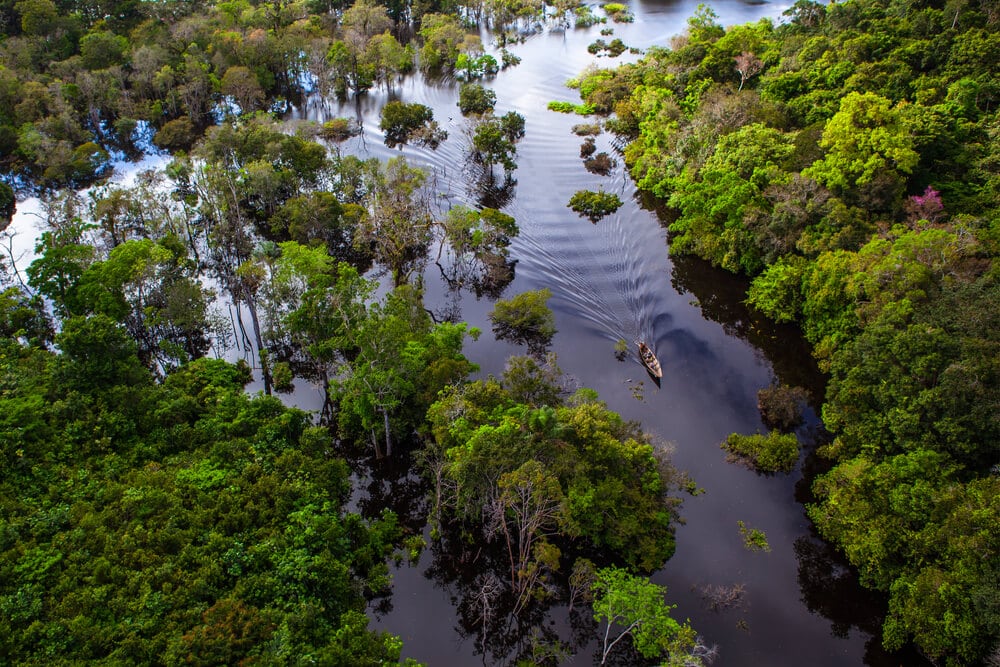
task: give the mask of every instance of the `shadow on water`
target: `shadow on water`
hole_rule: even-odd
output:
[[[672,256],[673,268],[670,282],[680,294],[690,294],[705,317],[720,324],[728,335],[742,339],[749,343],[763,359],[770,363],[779,383],[803,387],[808,392],[811,405],[818,410],[825,394],[826,378],[819,370],[799,327],[774,323],[745,303],[745,295],[749,284],[747,280],[714,267],[704,260],[688,256]]]
[[[746,340],[771,367],[780,383],[804,388],[808,392],[810,405],[815,412],[798,431],[807,451],[801,467],[802,476],[795,484],[794,494],[797,502],[806,505],[815,501],[811,486],[817,477],[830,469],[831,464],[816,453],[816,447],[832,439],[818,418],[826,386],[826,376],[819,371],[808,344],[796,326],[775,324],[744,303],[748,281],[711,266],[708,262],[692,257],[672,257],[671,284],[682,294],[691,294],[704,317],[719,323],[727,334]],[[890,654],[881,645],[882,626],[887,610],[885,595],[860,586],[857,572],[831,544],[819,538],[810,524],[808,533],[794,540],[793,549],[797,565],[797,579],[803,602],[810,611],[828,620],[832,637],[847,639],[854,630],[865,636],[864,663],[870,667],[892,667],[900,665],[930,667],[930,663],[912,645]]]

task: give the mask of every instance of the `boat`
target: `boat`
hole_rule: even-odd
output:
[[[658,359],[650,347],[641,341],[637,341],[640,359],[650,374],[657,378],[662,378],[662,368]]]

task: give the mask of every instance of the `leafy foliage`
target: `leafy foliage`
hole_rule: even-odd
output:
[[[618,210],[623,203],[617,195],[601,191],[582,190],[575,193],[571,198],[568,205],[572,210],[596,223],[600,219]]]
[[[730,434],[722,445],[723,449],[727,450],[733,458],[746,461],[756,470],[764,472],[789,472],[793,469],[799,458],[799,450],[797,437],[793,434],[789,433],[784,434],[777,431],[772,431],[765,435],[757,434],[752,435]]]
[[[600,403],[592,391],[582,389],[565,401],[548,370],[530,358],[513,358],[504,376],[448,390],[431,407],[428,415],[447,485],[439,486],[438,507],[450,517],[477,526],[498,500],[498,521],[513,510],[504,493],[526,493],[536,513],[534,527],[509,540],[514,553],[523,554],[512,563],[512,586],[531,572],[534,545],[557,544],[564,555],[594,548],[604,550],[634,567],[648,571],[657,568],[673,551],[672,523],[676,501],[669,500],[665,494],[681,480],[675,470],[657,458],[657,452],[635,424],[627,423]]]
[[[474,114],[485,114],[492,111],[496,103],[496,92],[477,83],[465,83],[460,86],[458,106],[463,115]]]
[[[385,134],[385,144],[391,148],[410,142],[435,148],[447,137],[447,132],[439,128],[437,123],[433,119],[433,111],[428,107],[419,103],[408,104],[398,101],[389,101],[382,110],[380,126]]]
[[[605,664],[614,646],[626,636],[630,637],[637,652],[645,658],[667,658],[664,664],[672,665],[676,664],[703,665],[702,661],[693,651],[696,643],[693,631],[687,623],[682,625],[669,616],[672,608],[665,600],[666,589],[618,568],[604,568],[597,571],[591,588],[595,621],[606,625],[601,664]],[[612,631],[620,633],[613,637]]]
[[[545,303],[551,296],[551,290],[544,288],[540,290],[524,292],[509,299],[498,301],[490,315],[495,335],[501,340],[508,340],[517,344],[526,344],[533,354],[541,355],[550,343],[556,332],[554,315]]]

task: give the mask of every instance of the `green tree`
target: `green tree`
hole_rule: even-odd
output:
[[[496,495],[486,510],[492,515],[488,518],[487,535],[491,537],[496,533],[502,533],[510,562],[510,585],[517,597],[514,614],[518,613],[536,591],[537,584],[545,580],[546,571],[558,568],[560,551],[546,539],[565,525],[565,500],[557,477],[553,475],[538,461],[529,460],[515,470],[502,475],[496,485]]]
[[[835,190],[842,191],[848,188],[872,183],[879,174],[909,174],[917,164],[918,155],[913,149],[913,138],[904,129],[901,108],[892,106],[891,101],[876,94],[851,92],[841,101],[839,110],[825,126],[820,144],[826,151],[824,157],[802,172],[804,176],[810,177]]]
[[[423,420],[429,405],[443,388],[464,378],[476,368],[462,356],[461,350],[467,327],[463,324],[432,324],[419,299],[419,293],[409,286],[404,286],[387,296],[385,302],[369,308],[366,316],[349,335],[355,354],[342,366],[332,385],[335,398],[339,403],[339,423],[342,433],[358,442],[367,439],[378,456],[391,456],[394,442],[405,439]],[[379,442],[385,442],[384,452]]]
[[[121,64],[125,53],[128,48],[128,40],[124,37],[108,31],[95,31],[82,36],[79,43],[80,55],[86,68],[92,70],[106,69],[111,66]]]
[[[597,191],[582,190],[575,193],[571,198],[568,205],[572,210],[596,223],[600,219],[616,211],[622,204],[621,200],[616,194]]]
[[[477,293],[496,294],[513,279],[513,263],[509,258],[509,245],[519,232],[515,219],[491,207],[477,210],[462,206],[454,206],[439,223],[443,232],[436,260],[450,286],[461,287],[468,281]],[[452,256],[446,267],[440,262],[445,246],[450,248]]]
[[[517,143],[524,135],[524,118],[516,112],[509,112],[499,119],[491,114],[478,117],[471,123],[471,152],[474,160],[485,167],[492,178],[494,166],[498,164],[502,165],[508,177],[518,167],[515,159],[517,151]]]
[[[546,304],[551,295],[551,291],[546,288],[540,290],[524,292],[506,300],[498,301],[490,315],[494,333],[499,340],[507,340],[516,344],[526,344],[532,354],[541,355],[551,342],[556,332],[554,315]]]
[[[437,123],[433,119],[433,111],[428,107],[419,103],[408,104],[398,101],[390,101],[382,108],[380,126],[384,133],[386,145],[392,148],[411,142],[420,145],[425,145],[435,149],[447,136],[447,132],[440,129]]]
[[[598,549],[637,568],[650,571],[660,567],[673,551],[672,523],[677,502],[666,494],[683,480],[634,424],[628,423],[606,408],[591,390],[582,390],[565,400],[560,389],[558,371],[529,359],[514,359],[503,376],[447,390],[439,396],[427,414],[436,445],[428,455],[438,462],[436,504],[438,513],[498,536],[499,523],[484,524],[483,508],[497,508],[488,515],[498,521],[501,515],[495,501],[503,495],[496,482],[533,460],[539,463],[523,470],[534,483],[519,475],[507,479],[526,494],[530,487],[547,490],[532,501],[547,509],[535,518],[547,527],[533,540],[536,544],[543,536],[568,559],[582,547]],[[514,563],[531,561],[524,571],[532,583],[553,565],[548,557],[556,552],[542,545],[536,554],[533,547],[510,560]],[[562,498],[557,511],[551,501],[560,497],[547,479],[557,477]],[[512,549],[523,543],[510,540]]]
[[[452,69],[466,38],[465,34],[457,17],[448,14],[438,13],[428,13],[420,17],[420,26],[419,33],[423,40],[423,44],[420,51],[420,67],[424,72],[446,71]]]
[[[382,263],[391,273],[395,287],[406,283],[410,277],[426,260],[432,236],[432,220],[423,187],[426,180],[425,171],[409,165],[404,157],[390,159],[379,171],[369,198],[366,215],[360,221],[355,242],[359,247],[370,251],[378,262]]]
[[[227,69],[220,82],[220,91],[223,95],[231,97],[238,107],[242,114],[254,113],[262,107],[265,97],[264,91],[261,86],[255,73],[246,67],[237,65]]]
[[[690,635],[690,630],[687,624],[683,626],[670,616],[671,607],[665,600],[666,589],[618,568],[603,568],[598,570],[592,587],[594,619],[604,627],[601,655],[601,665],[605,664],[613,648],[626,636],[630,637],[636,650],[645,658],[661,658],[684,650],[678,639]]]
[[[458,105],[463,115],[474,114],[480,115],[490,113],[493,109],[496,103],[496,92],[477,83],[463,83],[459,89],[459,98]]]

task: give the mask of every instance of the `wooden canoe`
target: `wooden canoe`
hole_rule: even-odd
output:
[[[651,375],[657,378],[662,378],[662,367],[658,359],[652,349],[643,342],[638,341],[639,356],[641,361]]]

